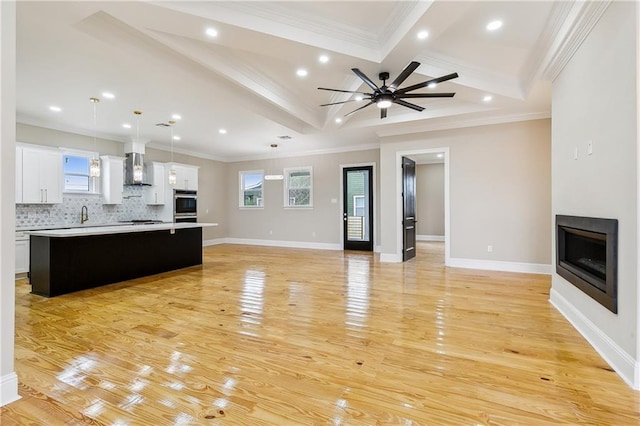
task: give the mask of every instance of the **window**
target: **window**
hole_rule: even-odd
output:
[[[90,177],[89,170],[90,161],[93,155],[92,153],[64,153],[63,158],[64,188],[64,192],[74,192],[95,193],[96,191],[95,184]]]
[[[353,196],[353,216],[356,216],[361,217],[365,216],[365,197],[361,195],[355,195],[357,196]]]
[[[251,207],[249,208],[263,207],[263,179],[264,175],[263,171],[240,171],[240,187],[239,206],[242,207]]]
[[[301,167],[299,168],[284,169],[285,181],[284,189],[285,187],[285,207],[312,207],[312,167]]]

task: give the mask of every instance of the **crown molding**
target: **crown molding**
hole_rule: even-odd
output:
[[[518,113],[514,114],[494,115],[485,117],[462,119],[454,117],[445,120],[431,121],[427,123],[421,123],[418,125],[404,127],[398,131],[393,132],[375,131],[381,139],[380,143],[390,142],[395,136],[401,136],[438,131],[498,124],[545,119],[551,118],[551,113],[547,111],[540,112]]]
[[[540,73],[543,78],[553,81],[559,74],[575,53],[604,13],[611,2],[611,0],[601,1],[583,1],[573,2],[566,19],[558,31],[546,55],[540,65]]]
[[[364,144],[331,148],[312,150],[301,152],[289,152],[281,154],[275,156],[266,154],[243,156],[228,157],[227,162],[233,162],[246,161],[261,160],[277,158],[300,158],[310,156],[325,155],[366,150],[377,149],[381,148],[379,142],[368,144]]]
[[[528,94],[535,83],[540,77],[542,73],[543,64],[548,54],[553,42],[557,37],[573,6],[571,2],[556,2],[553,6],[545,25],[528,58],[521,70],[520,75],[521,86],[525,94]]]

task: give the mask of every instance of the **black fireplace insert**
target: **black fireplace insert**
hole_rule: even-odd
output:
[[[617,219],[611,219],[556,215],[556,272],[613,313],[617,313],[617,253],[618,223]]]

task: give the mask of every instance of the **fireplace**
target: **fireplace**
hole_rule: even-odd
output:
[[[617,251],[618,221],[613,219],[596,218],[556,215],[556,272],[561,276],[612,312],[617,314]]]

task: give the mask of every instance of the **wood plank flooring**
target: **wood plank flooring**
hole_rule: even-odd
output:
[[[204,265],[49,299],[29,294],[30,287],[25,280],[17,282],[16,365],[22,399],[1,409],[1,425],[430,425],[640,425],[640,395],[628,387],[548,302],[550,277],[444,268],[442,243],[418,243],[418,256],[406,264],[382,264],[374,254],[226,245],[204,248]]]

